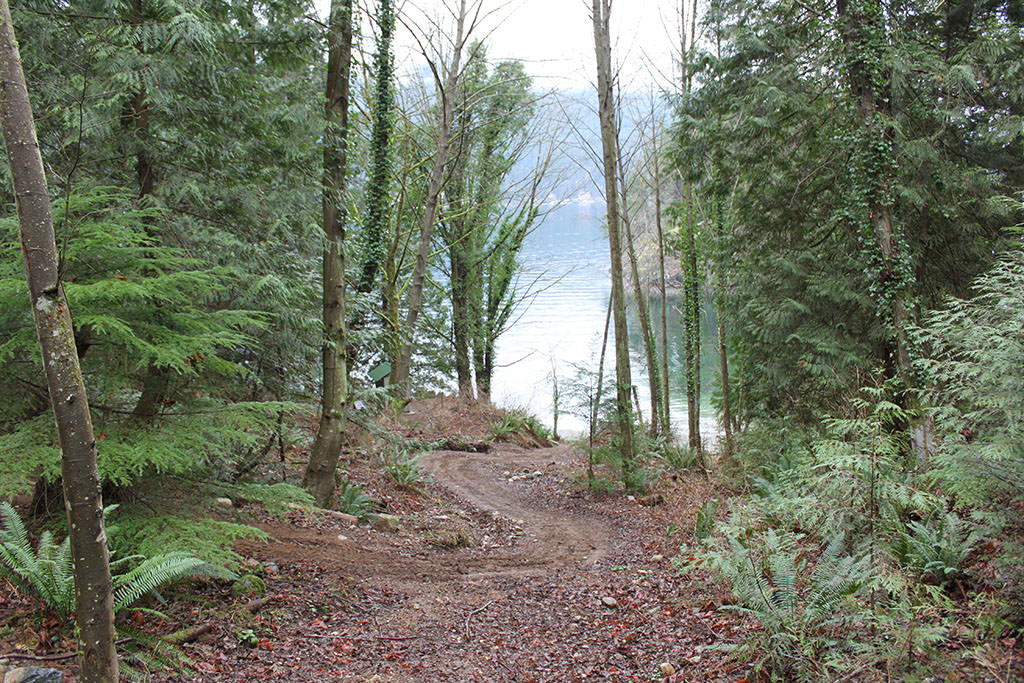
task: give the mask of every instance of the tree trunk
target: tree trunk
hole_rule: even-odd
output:
[[[684,245],[684,252],[682,258],[683,282],[683,315],[687,394],[688,426],[688,446],[697,453],[700,462],[705,465],[700,430],[700,310],[695,228],[696,217],[694,203],[693,188],[688,186],[684,191],[685,195],[684,201],[686,206]]]
[[[611,268],[612,303],[616,351],[616,394],[620,444],[624,479],[630,484],[633,456],[632,410],[630,405],[631,379],[623,276],[622,249],[620,234],[618,199],[616,133],[617,129],[612,70],[609,19],[612,0],[593,0],[592,4],[598,81],[599,114],[601,127]]]
[[[721,317],[722,309],[718,311],[717,325],[718,329],[718,348],[720,365],[722,396],[722,418],[725,442],[725,455],[730,458],[734,452],[732,432],[732,411],[731,406],[728,363],[724,324]]]
[[[7,0],[0,0],[0,113],[16,200],[29,292],[62,454],[62,479],[76,593],[76,626],[79,639],[80,678],[83,683],[116,683],[118,679],[111,580],[95,442],[88,403],[78,357],[70,313],[60,277],[49,196],[21,62]]]
[[[880,294],[883,315],[891,318],[891,328],[895,343],[895,366],[905,389],[911,386],[909,347],[907,332],[909,317],[904,299],[907,287],[907,276],[900,272],[899,262],[900,251],[906,252],[907,247],[903,238],[894,227],[893,210],[893,187],[896,161],[891,151],[893,131],[884,119],[889,110],[888,97],[888,76],[882,72],[886,39],[884,10],[879,0],[838,0],[836,8],[845,50],[851,88],[862,136],[861,149],[868,216],[882,263]]]
[[[372,289],[379,269],[387,251],[385,232],[389,222],[388,210],[391,180],[391,141],[394,115],[393,66],[391,47],[395,24],[395,14],[392,0],[380,0],[377,21],[380,31],[373,63],[374,77],[371,142],[371,169],[366,200],[366,218],[363,243],[363,255],[355,290],[365,294]]]
[[[461,0],[451,62],[445,68],[443,78],[438,78],[435,71],[436,83],[442,102],[437,145],[433,161],[420,231],[420,239],[409,298],[404,332],[407,336],[396,357],[392,377],[395,384],[405,383],[410,375],[414,335],[421,310],[423,292],[439,198],[443,185],[451,139],[451,128],[454,115],[455,91],[460,77],[461,59],[465,41],[466,0]]]
[[[659,270],[659,287],[662,301],[660,321],[661,347],[661,375],[663,379],[662,390],[662,427],[665,435],[671,434],[670,407],[670,380],[668,362],[668,345],[666,272],[665,263],[665,248],[662,218],[660,159],[660,148],[657,141],[657,133],[652,104],[652,123],[654,178],[655,222],[657,235]]]
[[[465,400],[473,400],[473,381],[471,365],[471,352],[470,345],[472,333],[470,290],[469,281],[470,275],[464,246],[460,238],[456,237],[455,243],[450,248],[452,320],[453,347],[459,397]],[[460,234],[463,228],[460,220],[456,229]]]
[[[349,82],[352,42],[352,0],[332,0],[330,11],[328,68],[326,88],[322,215],[326,242],[323,258],[323,319],[325,338],[322,355],[323,380],[320,423],[303,479],[303,485],[314,497],[319,505],[327,508],[332,502],[336,470],[345,422],[345,405],[348,393],[346,351],[347,346],[344,248],[346,212],[345,203],[348,114],[350,86]]]
[[[634,294],[636,300],[649,376],[651,411],[650,433],[652,437],[665,432],[660,424],[663,411],[661,403],[662,396],[660,371],[656,358],[655,342],[650,318],[648,297],[644,294],[641,283],[638,264],[628,209],[625,173],[622,164],[620,143],[616,133],[616,146],[618,157],[619,178],[621,197],[621,216],[626,238],[627,253],[630,265]]]
[[[588,482],[593,483],[594,479],[593,463],[594,459],[594,444],[599,416],[603,385],[603,373],[610,325],[612,314],[613,297],[609,296],[599,359],[597,381],[591,411],[589,424],[588,455]]]

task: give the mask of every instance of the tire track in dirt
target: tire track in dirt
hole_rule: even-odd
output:
[[[593,565],[608,552],[612,532],[604,522],[591,517],[576,516],[571,513],[530,497],[524,486],[509,481],[500,471],[525,468],[542,470],[552,464],[558,467],[566,466],[571,457],[571,449],[567,445],[530,450],[510,447],[488,454],[472,454],[450,451],[433,451],[421,459],[422,466],[437,482],[480,511],[504,516],[516,521],[527,535],[527,542],[523,548],[474,559],[462,566],[473,576],[543,573],[554,568],[576,564]]]

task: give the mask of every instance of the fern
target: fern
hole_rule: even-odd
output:
[[[234,579],[234,574],[221,567],[205,562],[184,552],[171,552],[144,559],[140,564],[130,571],[113,577],[113,592],[115,613],[132,606],[144,595],[155,592],[158,587],[190,577],[205,576],[223,579]]]
[[[943,516],[937,525],[930,525],[919,522],[911,522],[908,526],[908,530],[900,533],[892,549],[896,559],[943,586],[950,582],[963,576],[962,566],[972,549],[984,537],[979,529],[972,529],[954,513],[950,512]]]
[[[362,519],[378,505],[379,501],[365,493],[361,486],[346,479],[340,485],[336,504],[339,510]]]
[[[3,518],[3,527],[0,531],[0,573],[11,581],[19,590],[40,600],[55,617],[66,622],[72,618],[75,608],[75,588],[69,537],[57,545],[49,531],[42,533],[34,552],[29,542],[26,528],[14,508],[8,502],[1,502],[0,513]],[[234,576],[231,572],[203,561],[184,552],[170,552],[146,558],[140,555],[126,556],[111,562],[112,581],[115,613],[132,606],[145,594],[152,593],[161,586],[191,576],[209,576],[227,579]],[[118,533],[118,526],[108,526],[108,536]],[[120,571],[124,566],[137,565],[126,571]]]

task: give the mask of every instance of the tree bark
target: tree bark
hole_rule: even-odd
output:
[[[0,114],[16,199],[27,280],[62,457],[62,481],[71,548],[76,598],[76,623],[79,641],[79,659],[82,683],[116,683],[118,679],[111,580],[95,442],[87,398],[77,352],[69,308],[61,282],[48,190],[22,67],[7,0],[0,0]]]
[[[391,45],[395,24],[395,13],[392,0],[380,0],[378,11],[379,34],[374,59],[374,85],[371,140],[371,171],[366,200],[366,218],[363,256],[355,291],[366,293],[372,289],[379,269],[387,251],[385,231],[389,222],[388,211],[392,171],[391,156],[391,145],[394,111],[394,71]]]
[[[435,72],[436,86],[442,101],[437,148],[434,155],[420,232],[420,239],[409,297],[404,333],[407,337],[396,358],[392,376],[394,384],[404,384],[410,376],[414,334],[422,306],[422,298],[436,217],[439,198],[443,186],[451,139],[451,128],[454,115],[455,92],[460,76],[462,50],[465,44],[466,0],[460,0],[452,59],[444,68],[443,78]]]
[[[303,479],[303,485],[323,508],[332,503],[335,481],[335,475],[345,423],[345,404],[348,392],[346,350],[347,345],[344,248],[346,211],[345,207],[348,113],[350,89],[349,77],[352,45],[352,0],[332,0],[330,11],[328,67],[325,104],[326,126],[325,134],[322,212],[326,244],[323,256],[323,319],[325,338],[322,354],[323,380],[320,423]]]
[[[651,412],[650,435],[655,436],[664,432],[661,421],[663,411],[661,403],[662,397],[662,385],[649,311],[648,299],[643,290],[640,280],[639,268],[628,210],[625,175],[622,165],[618,139],[616,135],[619,170],[619,180],[621,188],[622,224],[625,232],[627,252],[629,261],[634,295],[636,300],[649,376]]]
[[[730,395],[729,375],[724,323],[721,318],[722,310],[721,306],[717,312],[718,344],[722,394],[722,418],[725,442],[725,455],[730,458],[734,452],[732,430],[732,411]]]
[[[682,268],[684,276],[683,291],[683,313],[687,390],[688,430],[688,446],[695,450],[703,466],[704,458],[700,429],[700,341],[700,311],[695,228],[695,213],[693,188],[689,186],[685,189],[686,195],[687,215],[685,219],[684,252],[682,259]]]
[[[889,112],[887,75],[878,72],[884,68],[885,19],[883,7],[878,0],[838,0],[836,10],[847,61],[851,91],[855,101],[857,116],[863,138],[860,151],[863,156],[867,210],[883,269],[880,293],[890,301],[881,303],[891,309],[883,313],[892,317],[891,330],[896,343],[893,353],[898,374],[905,388],[912,386],[907,330],[909,318],[905,303],[907,278],[899,268],[900,249],[906,249],[905,242],[894,227],[893,204],[895,161],[891,151],[893,132],[884,119]]]
[[[653,147],[655,216],[655,222],[657,234],[659,269],[659,287],[662,301],[660,321],[661,347],[661,375],[663,379],[662,389],[663,393],[662,400],[662,427],[666,435],[671,434],[670,405],[670,380],[668,362],[667,292],[666,286],[665,248],[662,218],[660,158],[660,147],[657,141],[657,132],[652,103],[652,137]]]
[[[597,86],[604,166],[605,186],[611,267],[613,319],[616,351],[616,391],[620,444],[624,478],[629,483],[633,457],[633,436],[632,411],[630,403],[631,381],[623,276],[622,252],[618,200],[616,135],[617,130],[612,70],[609,22],[612,0],[593,0],[592,5],[598,82]]]

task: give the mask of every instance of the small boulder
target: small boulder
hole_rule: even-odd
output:
[[[614,608],[618,606],[618,601],[613,597],[609,596],[605,596],[600,599],[603,605],[610,608]]]
[[[7,671],[4,677],[4,683],[63,683],[64,677],[63,672],[53,669],[47,668],[26,667],[22,668],[17,668]]]
[[[667,662],[662,662],[659,667],[660,671],[663,676],[672,676],[676,671],[675,667],[671,663]]]
[[[367,518],[372,528],[378,531],[387,532],[395,532],[399,530],[400,526],[400,521],[398,517],[394,515],[386,514],[368,514]]]
[[[215,499],[215,503],[219,506],[230,508],[233,507],[233,503],[231,499],[226,497],[219,497]]]
[[[652,556],[651,561],[654,562],[661,562],[664,560],[664,556],[661,554],[656,554]]]

